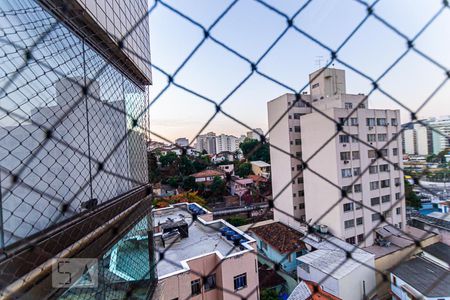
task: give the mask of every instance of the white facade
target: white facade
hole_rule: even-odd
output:
[[[179,138],[175,140],[175,144],[181,147],[188,147],[189,145],[189,141],[188,139],[183,137],[184,138]]]
[[[261,136],[264,135],[263,130],[260,128],[256,128],[251,131],[248,131],[246,137],[252,139],[258,140],[259,141],[261,140]]]
[[[433,154],[437,154],[443,150],[450,147],[450,116],[441,116],[443,117],[431,118],[428,120],[428,124],[435,130],[432,132],[433,146]]]
[[[214,132],[210,132],[206,134],[198,135],[196,145],[196,150],[200,152],[205,151],[209,154],[216,154],[216,135]]]
[[[432,133],[430,129],[420,123],[414,124],[407,124],[408,128],[403,130],[402,135],[404,150],[404,154],[417,155],[428,155],[432,154],[433,150],[432,139]],[[428,121],[424,120],[422,122],[426,123]]]
[[[227,152],[234,152],[239,149],[239,141],[237,137],[230,135],[223,134],[216,136],[216,142],[215,140],[216,149],[216,153]]]
[[[345,73],[341,70],[328,69],[316,78],[317,72],[310,75],[311,95],[301,95],[306,102],[312,101],[314,112],[308,107],[292,107],[287,114],[282,115],[295,100],[294,95],[284,95],[268,103],[269,119],[269,129],[281,116],[281,120],[270,133],[271,144],[272,186],[274,198],[274,206],[283,212],[274,211],[274,218],[287,224],[296,221],[290,216],[318,222],[328,226],[332,234],[351,243],[362,242],[361,246],[373,245],[374,238],[370,235],[364,240],[363,235],[371,231],[378,223],[378,215],[366,208],[360,209],[349,199],[345,199],[336,204],[342,197],[342,189],[347,190],[351,199],[362,203],[383,215],[390,222],[402,228],[406,223],[404,199],[389,212],[388,208],[404,194],[402,167],[402,143],[399,137],[385,146],[399,130],[400,118],[398,110],[380,110],[368,109],[368,101],[364,95],[345,94]],[[381,159],[377,159],[369,145],[379,149],[385,149],[385,155],[396,167]],[[343,125],[343,129],[349,134],[336,134],[336,123],[342,122],[355,107],[359,107]],[[294,178],[302,169],[300,161],[292,156],[299,157],[308,163],[308,168],[303,171],[303,179]],[[355,184],[351,183],[373,162],[372,174],[366,171]],[[354,135],[365,141],[368,145],[356,141]]]

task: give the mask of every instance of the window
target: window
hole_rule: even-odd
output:
[[[364,240],[364,234],[359,234],[357,237],[358,243],[361,244]]]
[[[293,145],[293,141],[291,139],[290,144],[291,145]]]
[[[374,174],[378,173],[378,167],[376,166],[369,166],[369,174]]]
[[[292,128],[289,128],[289,131],[292,132]]]
[[[350,118],[350,122],[352,126],[358,126],[358,118]]]
[[[366,125],[369,126],[375,126],[375,118],[366,118]]]
[[[293,193],[293,197],[295,198],[297,196],[296,193]]]
[[[346,220],[344,223],[345,230],[346,229],[354,227],[354,221],[353,219],[351,220]]]
[[[353,134],[351,135],[352,141],[352,143],[356,143],[359,142],[358,135],[359,134]]]
[[[399,192],[395,194],[395,199],[398,200],[400,199],[400,193]]]
[[[309,265],[300,261],[298,262],[299,264],[298,266],[307,273],[310,273],[310,270]]]
[[[348,124],[348,119],[346,118],[339,118],[339,124],[343,126],[347,126]]]
[[[400,178],[395,178],[394,180],[395,186],[400,186]]]
[[[260,247],[265,250],[267,250],[267,243],[263,242],[265,241],[260,240]]]
[[[372,221],[377,221],[381,219],[381,215],[379,213],[375,213],[370,217],[372,217]]]
[[[294,126],[294,131],[296,132],[300,132],[300,126]]]
[[[358,108],[364,109],[365,108],[365,104],[362,104],[362,103],[358,105]]]
[[[390,180],[388,179],[384,179],[386,180],[381,180],[380,182],[381,188],[386,188],[390,186]]]
[[[297,206],[294,205],[294,210],[297,210]]]
[[[343,186],[342,189],[344,191],[348,194],[351,194],[352,192],[352,186],[350,185],[348,186]]]
[[[301,145],[301,139],[295,139],[295,145]]]
[[[402,222],[399,222],[398,225],[401,230],[402,228]]]
[[[289,114],[288,119],[292,119],[292,116],[290,115]]]
[[[359,160],[360,158],[360,152],[358,151],[352,151],[352,159],[355,160]]]
[[[399,170],[400,168],[398,163],[394,163],[394,170]]]
[[[299,209],[305,209],[305,204],[303,203],[299,203]]]
[[[204,281],[204,287],[205,291],[208,291],[216,288],[216,274],[212,274],[212,275],[207,276],[205,280]]]
[[[387,134],[378,134],[378,141],[383,142],[383,141],[387,141]]]
[[[294,118],[295,119],[300,119],[301,114],[299,113],[295,113],[293,114]]]
[[[393,153],[393,156],[398,156],[398,148],[394,148],[392,149]]]
[[[351,159],[351,155],[350,152],[341,152],[340,155],[340,159],[343,161],[347,161]]]
[[[343,204],[343,208],[344,212],[353,211],[353,203],[345,203],[347,204]]]
[[[349,143],[349,136],[347,135],[340,135],[339,138],[339,142],[342,143]]]
[[[359,176],[361,173],[360,167],[355,167],[357,168],[353,168],[353,175],[355,176]]]
[[[381,149],[380,151],[382,156],[384,157],[388,156],[388,150],[386,149]]]
[[[347,238],[346,241],[348,243],[354,245],[355,243],[355,237],[349,237],[351,238]]]
[[[237,290],[245,288],[247,285],[246,273],[245,273],[234,277],[234,289]]]
[[[303,177],[298,177],[297,179],[297,183],[300,184],[304,182],[303,179]]]
[[[196,279],[196,280],[191,281],[191,295],[199,295],[201,292],[201,288],[200,279]]]
[[[376,156],[376,151],[374,150],[368,150],[368,158],[376,158],[377,154]]]
[[[379,171],[382,172],[389,172],[389,166],[388,164],[384,164],[379,166]]]
[[[370,190],[374,190],[379,189],[379,182],[377,181],[373,181],[375,182],[370,182]]]
[[[358,217],[356,220],[356,225],[362,225],[363,223],[363,217]]]
[[[302,170],[302,166],[303,165],[300,164],[296,165],[297,172],[298,171]]]
[[[298,194],[299,197],[304,196],[304,191],[299,191]]]
[[[398,123],[396,118],[391,118],[391,125],[394,126],[398,126]]]
[[[319,87],[319,83],[316,83],[312,85],[312,87],[313,89]]]
[[[396,210],[396,214],[399,215],[401,214],[401,207],[397,207]]]
[[[362,189],[362,188],[361,184],[355,184],[354,187],[354,192],[356,193],[360,193]]]
[[[353,107],[352,103],[348,102],[346,102],[345,105],[345,109],[352,109]]]
[[[386,118],[377,118],[377,125],[380,126],[385,126],[387,125]]]
[[[371,206],[374,206],[380,204],[380,197],[375,197],[370,199],[371,203]]]
[[[376,134],[367,134],[367,141],[370,142],[376,142]]]
[[[385,195],[381,197],[382,203],[390,202],[391,200],[391,196],[389,195]]]
[[[362,209],[362,205],[360,200],[359,203],[355,203],[355,210],[357,210]]]
[[[342,177],[347,178],[347,177],[351,177],[352,175],[352,169],[348,168],[346,169],[342,169],[341,171]]]
[[[391,216],[391,211],[387,211],[389,210],[383,212],[384,219],[385,218],[390,218]]]
[[[392,281],[394,286],[397,286],[397,281],[395,276],[392,276]]]

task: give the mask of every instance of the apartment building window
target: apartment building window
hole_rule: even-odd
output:
[[[247,282],[246,273],[244,273],[234,277],[234,288],[235,290],[239,290],[245,288],[247,286]]]
[[[296,193],[293,193],[293,197],[295,198],[297,196]]]
[[[352,219],[350,220],[346,220],[344,223],[345,230],[346,229],[354,227],[354,220]]]
[[[340,155],[340,159],[343,161],[349,161],[351,158],[351,154],[348,150],[348,152],[341,152]]]
[[[400,193],[398,192],[399,193],[395,193],[395,199],[398,200],[400,199]]]
[[[379,213],[375,213],[371,215],[372,221],[379,221],[381,219],[381,215]]]
[[[301,156],[301,152],[296,152],[296,157],[300,158]]]
[[[355,160],[359,160],[360,158],[360,152],[358,151],[352,151],[352,159]]]
[[[297,210],[297,206],[294,205],[293,209],[294,207],[294,210]]]
[[[354,245],[355,243],[355,237],[349,237],[351,238],[347,238],[346,241],[348,243]]]
[[[354,187],[354,192],[356,193],[360,193],[362,191],[362,187],[361,184],[356,184],[352,187]]]
[[[290,126],[289,130],[291,133],[293,131],[291,127]]]
[[[395,178],[394,180],[395,186],[400,186],[400,178]]]
[[[348,168],[344,169],[342,169],[341,172],[343,178],[347,178],[352,176],[352,169]]]
[[[294,171],[296,169],[293,167],[291,167],[291,170]]]
[[[381,197],[382,203],[390,202],[391,200],[391,196],[389,195],[385,195]]]
[[[376,134],[367,134],[367,141],[370,142],[376,142]]]
[[[348,126],[348,119],[346,118],[339,118],[339,124],[343,126]]]
[[[357,168],[353,168],[353,172],[354,176],[359,176],[361,173],[360,167],[355,167]]]
[[[207,276],[205,280],[204,281],[204,287],[205,291],[208,291],[216,288],[216,274],[212,274],[212,275]]]
[[[349,143],[349,136],[347,135],[339,135],[339,142],[342,143]]]
[[[302,166],[303,165],[300,164],[296,165],[297,172],[298,171],[302,170]]]
[[[357,236],[358,244],[359,244],[363,243],[364,239],[364,234],[360,234],[358,235]]]
[[[305,209],[305,204],[303,203],[299,203],[299,209]]]
[[[352,143],[356,143],[359,142],[358,134],[353,134],[351,135],[352,141]]]
[[[392,149],[393,153],[393,156],[398,156],[398,148],[394,148]]]
[[[401,214],[401,207],[397,207],[396,210],[396,214],[399,215]]]
[[[362,205],[361,201],[357,201],[359,202],[355,203],[355,210],[357,210],[362,209]]]
[[[384,164],[379,166],[379,171],[382,172],[389,172],[389,166],[388,164]]]
[[[353,210],[353,203],[345,203],[347,204],[343,204],[343,208],[344,212],[354,211]]]
[[[374,174],[378,173],[378,167],[376,166],[369,166],[369,174]]]
[[[370,190],[374,190],[379,189],[379,182],[377,181],[372,181],[374,182],[370,182]]]
[[[301,139],[295,139],[295,145],[301,145]]]
[[[382,156],[384,157],[388,156],[388,150],[386,149],[381,149],[380,151]]]
[[[386,188],[390,186],[390,180],[388,179],[384,179],[386,180],[381,180],[380,183],[381,188]]]
[[[375,126],[375,118],[366,118],[366,125],[369,126]]]
[[[380,142],[387,141],[387,134],[378,134],[378,141]]]
[[[398,126],[398,123],[396,118],[391,118],[391,125],[394,126]]]
[[[292,116],[290,115],[289,114],[288,119],[292,119]]]
[[[371,202],[371,206],[379,205],[380,203],[380,197],[375,197],[370,199]]]
[[[387,125],[386,118],[377,118],[377,125],[380,126],[385,126]]]
[[[298,177],[297,180],[298,185],[299,184],[304,183],[303,178],[304,177]]]
[[[368,150],[368,158],[376,158],[377,155],[375,150]]]
[[[342,190],[348,194],[351,194],[352,192],[352,186],[350,185],[348,186],[344,186],[343,185]]]
[[[293,114],[294,118],[295,119],[300,119],[301,114],[299,113],[295,113]]]
[[[391,216],[391,211],[387,211],[383,212],[383,214],[384,218],[390,218]]]
[[[200,279],[196,279],[196,280],[191,281],[191,295],[199,295],[201,292],[201,288]]]
[[[365,108],[365,104],[362,103],[358,105],[358,108],[364,109]]]
[[[363,223],[363,217],[358,217],[356,220],[356,225],[362,225]]]
[[[300,132],[300,126],[294,126],[294,131],[296,132]]]
[[[298,194],[299,198],[300,197],[304,196],[304,191],[299,191]]]
[[[347,102],[343,105],[345,105],[345,109],[352,109],[353,107],[352,103],[348,102]]]
[[[291,139],[290,144],[291,145],[293,145],[293,141]]]
[[[394,170],[399,170],[400,168],[398,163],[394,163]]]
[[[350,118],[350,124],[353,126],[358,126],[358,118]]]
[[[401,230],[402,228],[402,222],[399,222],[398,225]]]

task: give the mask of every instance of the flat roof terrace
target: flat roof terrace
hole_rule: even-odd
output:
[[[174,241],[162,241],[162,232],[154,234],[157,264],[157,273],[159,278],[172,276],[175,273],[187,271],[189,268],[186,262],[190,259],[215,252],[221,258],[252,250],[252,248],[245,243],[241,246],[245,249],[238,246],[234,247],[233,242],[226,239],[226,237],[222,236],[219,230],[225,226],[230,228],[242,235],[248,241],[255,241],[250,237],[222,220],[218,220],[207,222],[203,220],[201,214],[193,222],[193,215],[186,209],[187,205],[181,205],[160,209],[154,210],[153,215],[154,228],[170,220],[177,221],[183,218],[189,227],[188,231],[190,235],[186,238],[179,238]],[[160,253],[164,253],[164,259],[160,261]]]

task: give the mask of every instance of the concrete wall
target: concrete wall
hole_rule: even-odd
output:
[[[297,275],[299,280],[306,280],[311,281],[316,283],[320,283],[321,288],[326,292],[341,298],[340,295],[340,285],[338,279],[335,278],[323,272],[322,271],[311,266],[309,266],[309,272],[307,272],[299,266],[297,269]],[[345,297],[341,299],[346,299]]]
[[[400,278],[396,276],[396,281],[397,285],[393,285],[393,279],[394,275],[390,273],[390,277],[391,285],[390,287],[392,292],[401,300],[409,300],[411,299],[405,291],[401,289],[402,286],[406,286],[410,289],[414,291],[419,295],[423,296],[419,299],[426,300],[450,300],[450,296],[448,297],[425,297],[419,292]]]
[[[364,291],[366,294],[366,296],[373,296],[369,293],[375,289],[376,283],[374,267],[374,258],[372,258],[357,267],[344,277],[339,280],[340,298],[344,299],[355,300],[364,299]],[[363,281],[364,283],[364,289],[363,286]]]

